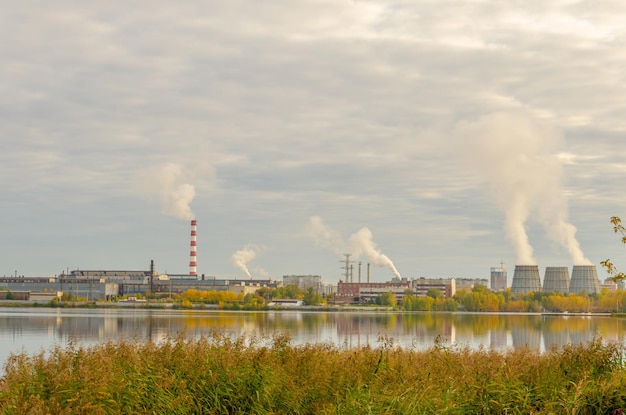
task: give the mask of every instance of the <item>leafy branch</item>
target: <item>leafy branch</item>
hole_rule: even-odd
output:
[[[622,281],[626,279],[626,275],[624,272],[620,272],[614,264],[609,259],[599,262],[611,277],[611,280],[615,282]],[[626,228],[622,224],[621,218],[616,216],[612,216],[610,221],[613,226],[614,233],[618,233],[622,235],[621,242],[626,244]]]

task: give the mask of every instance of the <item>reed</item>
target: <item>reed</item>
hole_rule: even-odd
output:
[[[541,414],[616,414],[626,407],[626,373],[622,359],[624,351],[621,345],[607,344],[599,339],[588,344],[550,350],[541,354],[527,350],[494,351],[444,347],[438,342],[428,350],[414,350],[395,347],[391,339],[381,339],[381,346],[346,349],[327,344],[292,345],[288,336],[231,339],[218,332],[199,339],[190,339],[182,335],[159,343],[113,342],[87,347],[71,344],[34,355],[16,354],[9,358],[0,385],[0,408],[3,414],[113,414],[140,413],[205,414]]]

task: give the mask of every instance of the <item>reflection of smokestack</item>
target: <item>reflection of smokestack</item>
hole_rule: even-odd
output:
[[[526,294],[530,292],[541,292],[541,285],[538,267],[537,265],[516,265],[512,282],[511,290],[513,294]]]
[[[367,282],[370,283],[370,263],[368,263],[367,266]]]
[[[554,292],[567,294],[569,289],[570,280],[568,268],[566,267],[546,267],[544,277],[543,288],[543,292]]]
[[[190,269],[190,275],[195,276],[197,275],[196,268],[197,264],[196,259],[196,230],[197,220],[191,220],[191,228],[190,257],[190,261],[189,265]]]
[[[570,293],[579,294],[584,291],[589,294],[600,293],[599,282],[595,265],[574,265],[573,267],[571,280],[569,290]]]

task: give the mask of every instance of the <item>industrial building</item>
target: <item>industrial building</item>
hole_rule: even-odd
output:
[[[427,292],[431,289],[435,289],[441,291],[445,299],[446,298],[452,298],[456,293],[457,287],[456,282],[457,280],[453,278],[445,279],[442,278],[438,279],[431,279],[422,277],[422,278],[412,280],[412,289],[416,296],[426,296]]]
[[[347,282],[339,281],[335,298],[335,304],[364,303],[374,302],[376,298],[387,292],[391,292],[395,295],[398,302],[401,303],[404,296],[408,293],[418,296],[425,296],[429,289],[436,289],[442,292],[445,298],[451,298],[456,293],[456,283],[454,278],[446,279],[432,279],[422,278],[411,280],[407,278],[401,280],[395,279],[389,282],[382,282],[378,283],[368,282]]]
[[[382,294],[390,291],[395,293],[399,292],[403,293],[408,290],[411,290],[411,285],[410,281],[406,280],[398,282],[382,282],[378,283],[368,282],[344,282],[340,280],[337,286],[337,291],[335,295],[335,304],[365,303],[369,302]]]
[[[29,278],[17,277],[0,278],[0,288],[15,292],[58,292],[67,293],[75,297],[87,299],[89,301],[106,300],[125,295],[144,295],[149,292],[179,294],[189,289],[219,291],[229,291],[243,295],[256,292],[259,288],[266,287],[276,288],[282,284],[272,279],[256,280],[222,279],[211,277],[182,274],[158,274],[154,269],[154,265],[152,261],[150,270],[76,270],[49,278]]]

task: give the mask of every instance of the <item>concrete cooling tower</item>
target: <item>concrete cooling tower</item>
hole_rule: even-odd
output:
[[[600,284],[597,275],[597,271],[595,265],[574,265],[573,267],[569,291],[570,293],[577,294],[584,292],[591,294],[599,293],[600,289]]]
[[[567,294],[569,289],[570,283],[570,278],[569,271],[567,267],[546,267],[542,291],[545,292],[554,292]]]
[[[537,265],[516,265],[513,277],[511,290],[513,294],[525,294],[529,292],[541,292],[541,285],[539,271]]]

